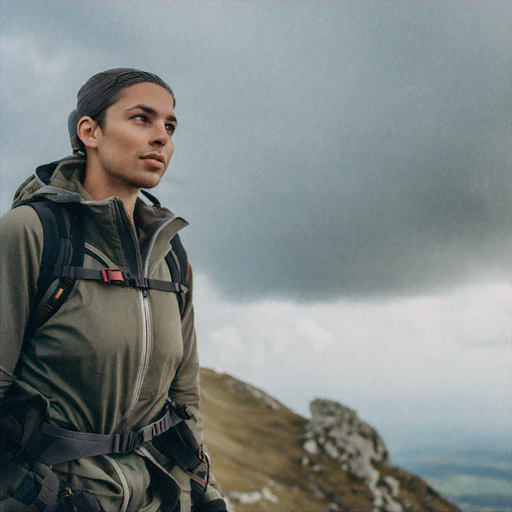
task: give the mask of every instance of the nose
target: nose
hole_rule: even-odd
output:
[[[155,127],[152,133],[151,144],[161,146],[165,146],[169,142],[171,138],[169,133],[164,123],[158,123]]]

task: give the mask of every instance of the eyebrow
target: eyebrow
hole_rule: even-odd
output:
[[[139,109],[150,115],[156,116],[158,115],[157,111],[150,107],[146,105],[142,104],[139,104],[135,106],[128,109],[126,109],[126,112],[137,109]],[[177,118],[173,115],[169,115],[166,120],[174,122],[177,124],[178,122]]]

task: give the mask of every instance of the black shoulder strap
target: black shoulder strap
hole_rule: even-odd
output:
[[[53,274],[53,269],[57,261],[58,254],[62,251],[60,247],[62,239],[69,238],[67,231],[66,224],[59,208],[55,208],[53,204],[48,201],[27,202],[38,214],[43,230],[43,250],[38,281],[37,285],[38,293],[36,297],[36,303],[41,301],[52,280]]]
[[[37,286],[38,290],[35,301],[35,306],[28,321],[27,333],[44,324],[50,317],[54,315],[66,300],[73,286],[74,280],[67,277],[56,279],[55,268],[63,266],[82,266],[84,260],[85,242],[82,218],[73,207],[60,205],[48,200],[41,200],[24,203],[34,208],[39,217],[43,230],[43,250],[39,276]],[[55,282],[55,286],[48,298],[46,296]]]
[[[186,285],[188,268],[188,260],[186,252],[181,242],[179,235],[175,234],[171,241],[171,249],[167,254],[165,258],[171,275],[171,280],[180,284],[186,289]],[[180,292],[177,296],[181,315],[183,316],[184,312],[184,294]]]

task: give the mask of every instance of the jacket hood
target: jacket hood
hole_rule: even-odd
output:
[[[24,181],[17,190],[14,197],[12,207],[19,205],[20,203],[28,200],[37,195],[46,195],[50,194],[59,198],[61,202],[72,200],[80,200],[81,183],[85,170],[86,159],[77,155],[73,155],[50,163],[42,165],[36,168],[35,172]]]

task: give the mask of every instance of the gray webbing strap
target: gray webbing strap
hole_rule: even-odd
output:
[[[131,452],[146,442],[161,434],[182,421],[181,417],[173,411],[168,410],[161,419],[147,426],[136,432],[118,433],[107,435],[77,432],[64,429],[45,423],[41,428],[41,442],[46,448],[43,453],[38,457],[38,461],[49,466],[67,461],[81,458],[114,453],[127,453]]]
[[[87,280],[94,280],[109,284],[116,284],[143,289],[151,289],[169,292],[186,293],[187,288],[180,283],[176,282],[166,281],[148,278],[132,278],[127,276],[125,272],[117,269],[103,268],[105,269],[93,269],[82,267],[70,267],[56,266],[54,270],[54,276],[65,278]]]

